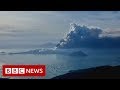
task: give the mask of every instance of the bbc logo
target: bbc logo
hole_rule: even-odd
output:
[[[45,65],[2,65],[2,75],[5,76],[45,76],[46,74],[46,69]]]
[[[5,68],[5,74],[25,74],[25,68]]]

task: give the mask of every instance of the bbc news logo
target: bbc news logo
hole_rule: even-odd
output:
[[[3,65],[2,68],[2,75],[5,76],[45,76],[46,74],[46,69],[45,65]]]

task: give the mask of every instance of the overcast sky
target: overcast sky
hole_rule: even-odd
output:
[[[118,11],[0,11],[0,43],[3,44],[17,44],[27,44],[25,45],[34,44],[40,44],[48,42],[59,42],[59,41],[69,30],[69,24],[72,23],[78,23],[82,25],[85,25],[99,27],[106,31],[111,31],[112,33],[117,35],[120,34],[120,12]]]

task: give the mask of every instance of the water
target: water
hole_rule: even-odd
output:
[[[8,55],[0,55],[0,64],[45,64],[47,68],[47,73],[46,73],[47,75],[43,78],[48,79],[49,79],[56,76],[67,73],[68,72],[71,70],[83,69],[91,67],[101,66],[106,65],[120,65],[120,49],[91,49],[81,48],[83,49],[79,49],[81,50],[87,54],[89,56],[76,56],[78,57],[70,56],[54,54],[40,55],[24,54],[26,55],[22,54]],[[25,51],[30,50],[32,49],[0,49],[0,51],[8,52],[21,51]],[[36,48],[32,48],[33,50]]]

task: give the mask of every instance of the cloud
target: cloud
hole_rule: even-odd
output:
[[[108,32],[104,32],[107,34],[120,34],[120,31],[110,31]]]
[[[107,34],[105,37],[104,35],[103,30],[99,28],[93,27],[91,28],[87,26],[83,25],[83,26],[73,23],[74,24],[70,24],[70,30],[68,34],[55,46],[58,48],[79,48],[83,47],[96,48],[106,48],[113,47],[117,48],[115,47],[120,47],[120,36],[118,37],[114,37],[110,36],[112,37],[107,36],[107,35],[112,34],[118,33],[119,31],[108,32],[105,34]]]

